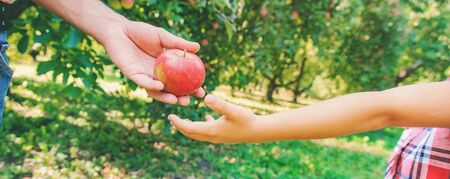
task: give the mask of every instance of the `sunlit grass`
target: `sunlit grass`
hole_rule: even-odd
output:
[[[5,108],[9,108],[10,109],[18,114],[23,117],[29,117],[33,118],[37,117],[41,117],[45,116],[45,113],[38,107],[40,106],[31,107],[25,106],[13,101],[6,103]]]
[[[0,176],[13,177],[39,176],[44,178],[48,176],[83,177],[93,178],[98,177],[107,178],[111,176],[136,177],[196,178],[208,176],[215,177],[227,176],[238,178],[244,177],[263,178],[302,176],[308,178],[347,178],[351,177],[364,178],[382,178],[388,156],[399,135],[399,130],[389,128],[381,131],[345,137],[308,141],[291,141],[260,144],[214,145],[189,140],[171,128],[168,136],[161,135],[164,125],[161,120],[154,120],[140,114],[149,112],[146,106],[148,98],[142,94],[129,98],[133,92],[120,89],[122,95],[100,95],[86,91],[78,98],[73,98],[61,92],[65,85],[34,77],[30,78],[25,75],[16,75],[5,114],[4,131],[0,138],[0,162]],[[270,104],[241,92],[237,92],[233,98],[226,87],[221,87],[214,93],[231,102],[249,107],[259,113],[270,113],[299,107],[302,105],[284,101],[289,104]],[[24,115],[28,112],[39,109],[39,115]]]
[[[369,144],[368,141],[367,136],[365,136],[359,141],[351,141],[339,138],[331,138],[327,139],[315,140],[312,141],[313,143],[321,145],[325,147],[332,147],[341,149],[349,151],[365,153],[373,155],[384,156],[389,156],[391,152],[391,150],[386,150],[384,147],[385,143],[383,140],[379,140],[372,144]]]

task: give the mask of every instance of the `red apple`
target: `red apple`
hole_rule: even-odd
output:
[[[208,39],[204,39],[201,41],[201,45],[206,46],[210,43],[209,42]]]
[[[208,69],[210,66],[211,65],[207,62],[204,63],[206,64],[204,64],[206,69]]]
[[[118,0],[109,0],[108,3],[109,1],[109,5],[115,9],[121,9],[122,7],[121,2]]]
[[[194,5],[196,2],[196,0],[188,0],[188,2],[192,5]]]
[[[205,78],[205,67],[203,63],[200,58],[196,55],[192,53],[177,49],[171,49],[167,50],[157,57],[155,64],[155,78],[160,81],[164,83],[164,91],[173,94],[177,96],[184,96],[192,93],[199,89],[203,83]]]
[[[134,3],[134,0],[122,0],[122,7],[126,9],[131,9]]]
[[[299,13],[297,11],[293,11],[291,14],[291,17],[294,19],[298,19],[299,17]]]
[[[265,17],[268,15],[268,10],[266,8],[262,8],[260,11],[260,16]]]

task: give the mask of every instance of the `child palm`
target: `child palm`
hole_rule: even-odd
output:
[[[169,115],[169,119],[174,127],[175,127],[183,134],[193,139],[215,143],[251,142],[255,127],[255,122],[257,115],[248,109],[227,102],[213,95],[207,95],[205,98],[206,105],[214,111],[223,115],[223,116],[215,120],[211,115],[205,115],[206,121],[191,121],[188,119],[182,119],[173,114]]]

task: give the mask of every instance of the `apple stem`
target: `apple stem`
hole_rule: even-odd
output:
[[[184,50],[183,57],[186,57],[186,52],[187,52],[185,48]]]

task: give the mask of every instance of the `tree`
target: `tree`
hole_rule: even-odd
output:
[[[316,85],[328,81],[333,82],[322,86],[328,89],[327,97],[344,93],[367,90],[378,90],[422,80],[442,80],[449,73],[450,53],[448,40],[449,2],[436,0],[424,2],[368,0],[361,1],[355,0],[338,1],[330,0],[315,1],[309,0],[294,1],[290,0],[262,1],[227,0],[167,1],[136,1],[132,6],[121,4],[119,0],[104,1],[114,9],[130,19],[148,22],[166,29],[185,38],[203,43],[199,55],[207,65],[207,74],[204,87],[208,92],[213,91],[218,85],[229,85],[235,90],[248,90],[263,84],[266,88],[266,100],[273,101],[276,90],[282,88],[292,91],[294,101],[302,94],[313,94],[325,89],[317,89]],[[12,16],[21,16],[14,22],[13,35],[17,37],[18,50],[23,53],[32,53],[32,55],[47,54],[48,59],[39,59],[38,74],[51,73],[55,80],[61,78],[63,83],[67,84],[67,91],[76,97],[82,86],[100,92],[104,92],[97,83],[98,78],[104,78],[105,67],[112,65],[103,48],[94,40],[45,10],[35,6],[29,1],[20,1],[14,4],[15,10]],[[155,112],[147,114],[156,119],[163,119],[164,115],[173,112],[180,112],[184,116],[195,119],[200,117],[198,112],[206,109],[179,108],[154,102],[148,105]],[[117,77],[132,90],[137,86],[122,75]],[[199,101],[194,101],[194,107],[199,106]],[[83,85],[78,85],[76,81],[81,81]]]
[[[71,94],[74,98],[78,97],[83,87],[101,93],[105,93],[98,83],[98,79],[105,77],[105,67],[112,65],[104,49],[91,37],[85,35],[75,28],[54,15],[28,1],[20,1],[13,5],[23,7],[15,13],[21,17],[13,22],[12,35],[18,38],[17,46],[20,53],[47,54],[48,58],[38,58],[38,74],[51,73],[54,81],[61,79],[67,86],[66,92]],[[236,2],[222,1],[211,1],[201,0],[189,2],[185,1],[156,2],[152,1],[137,1],[131,6],[125,6],[112,0],[104,2],[129,19],[147,22],[164,28],[182,37],[199,42],[205,39],[209,39],[209,45],[203,45],[202,50],[199,55],[208,65],[208,74],[204,86],[206,90],[211,91],[218,85],[219,77],[223,69],[219,67],[225,65],[217,62],[222,61],[221,48],[213,48],[213,46],[227,43],[233,34],[233,17],[236,10]],[[154,102],[148,105],[155,112],[146,114],[156,120],[160,119],[166,122],[164,114],[184,110],[190,112],[192,108],[179,108]],[[135,89],[136,85],[121,74],[118,78],[131,89]],[[198,114],[191,113],[193,118],[198,118]],[[198,101],[194,104],[194,108],[198,108]],[[225,31],[227,35],[221,35]],[[82,86],[78,85],[81,80]]]
[[[266,99],[271,102],[273,101],[273,94],[277,88],[291,86],[294,82],[298,84],[302,80],[302,76],[295,72],[302,68],[300,64],[307,62],[300,59],[295,59],[294,57],[299,48],[302,48],[301,43],[309,38],[317,40],[321,34],[321,29],[325,29],[324,15],[328,6],[328,1],[313,2],[311,1],[267,1],[264,3],[259,3],[252,1],[246,1],[242,10],[241,15],[237,17],[236,22],[237,29],[233,41],[242,48],[230,51],[230,55],[235,55],[237,60],[233,66],[238,67],[231,70],[233,72],[229,75],[231,79],[231,86],[238,86],[244,89],[250,83],[263,83],[267,82]]]
[[[352,1],[348,4],[336,7],[343,10],[335,11],[333,19],[342,19],[331,21],[335,27],[332,31],[335,35],[330,45],[337,46],[327,55],[333,60],[330,64],[330,76],[337,83],[345,83],[345,92],[350,92],[366,90],[379,90],[393,87],[403,82],[413,83],[421,79],[433,80],[443,80],[449,65],[448,61],[449,57],[448,46],[443,37],[448,35],[448,28],[445,22],[448,21],[448,9],[442,8],[446,6],[449,2],[441,1],[413,2],[405,1],[391,1],[387,3],[383,1]]]

